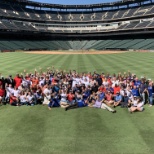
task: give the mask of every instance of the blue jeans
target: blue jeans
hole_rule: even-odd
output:
[[[153,97],[151,95],[149,98],[149,102],[152,106],[153,104]]]
[[[145,94],[144,91],[141,95],[144,103],[145,105]]]
[[[26,105],[28,103],[26,102],[20,102],[21,105]]]
[[[60,106],[59,101],[58,99],[52,99],[48,105],[48,107],[51,107],[49,108],[54,107],[59,107]]]

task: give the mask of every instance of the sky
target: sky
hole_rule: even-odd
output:
[[[105,3],[118,1],[120,0],[30,0],[33,1],[40,2],[54,4],[65,4],[72,5],[70,4],[74,5],[75,3],[75,5],[86,4],[90,4]]]

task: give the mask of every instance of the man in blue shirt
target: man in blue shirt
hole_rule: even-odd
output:
[[[137,86],[134,85],[133,89],[132,90],[132,95],[135,96],[139,97],[140,96],[139,89],[138,90]]]
[[[115,107],[119,105],[122,101],[122,97],[119,92],[117,92],[115,98],[114,102],[114,106],[112,107]]]
[[[102,101],[103,102],[105,97],[105,93],[103,92],[101,92],[97,95],[99,95],[100,101]]]
[[[127,107],[128,107],[129,103],[129,96],[128,98],[127,93],[124,93],[123,102],[122,100],[121,106],[122,108]]]
[[[134,82],[134,85],[138,87],[139,87],[141,83],[140,79],[139,81],[137,77]]]

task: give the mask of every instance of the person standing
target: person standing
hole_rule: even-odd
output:
[[[149,105],[149,107],[152,107],[153,105],[153,95],[152,97],[153,89],[153,82],[150,82],[147,89],[148,91]]]
[[[18,73],[14,79],[16,89],[17,88],[21,85],[22,81],[22,79],[19,75]]]

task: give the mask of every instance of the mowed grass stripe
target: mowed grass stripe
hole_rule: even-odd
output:
[[[70,66],[71,61],[72,63],[72,56],[70,55],[66,55],[62,57],[64,58],[62,59],[61,57],[62,60],[60,68],[61,69],[69,68]]]
[[[40,146],[43,142],[42,143],[43,135],[44,135],[43,132],[45,131],[44,126],[44,120],[45,120],[39,112],[37,115],[35,108],[31,108],[24,106],[26,107],[21,108],[18,110],[15,108],[10,109],[15,112],[14,113],[11,117],[7,117],[6,116],[5,121],[7,124],[8,122],[10,127],[8,129],[7,136],[6,138],[2,140],[2,143],[0,148],[2,153],[13,153],[11,152],[18,153],[23,153],[23,151],[27,153],[35,153],[40,152],[38,146],[37,148],[38,143]],[[16,143],[14,140],[16,137]],[[30,123],[29,127],[28,124],[28,123]],[[21,113],[22,111],[22,115],[21,117]],[[35,138],[32,136],[36,136]],[[30,116],[30,117],[27,116],[31,115]],[[6,128],[8,127],[6,126],[5,126]],[[33,135],[32,134],[31,131],[32,133],[33,131]],[[7,149],[7,150],[5,149],[6,147]],[[42,125],[41,127],[39,126]],[[9,137],[9,141],[8,139]]]
[[[86,55],[79,55],[79,60],[78,58],[79,64],[83,64],[79,66],[79,72],[88,72],[86,61]]]
[[[46,62],[40,62],[43,61],[42,56],[42,55],[29,56],[29,54],[24,54],[24,56],[23,57],[23,53],[11,53],[9,54],[7,54],[7,56],[9,55],[10,59],[9,59],[3,63],[6,67],[4,72],[8,72],[10,71],[14,73],[13,68],[15,67],[20,68],[18,67],[28,66],[28,68],[34,67],[33,68],[39,64],[49,66],[50,64],[50,60],[53,60],[51,59],[57,55],[43,55],[43,57],[48,57],[47,59],[45,58],[44,61]],[[118,58],[120,57],[121,61],[120,67],[123,66],[123,69],[118,70],[121,71],[126,71],[128,66],[130,68],[135,72],[136,70],[136,74],[148,74],[152,71],[150,69],[151,66],[153,70],[153,65],[149,62],[149,58],[151,58],[152,53],[148,54],[147,53],[147,57],[145,61],[144,60],[145,66],[146,67],[142,67],[142,72],[137,68],[140,67],[140,63],[142,65],[145,55],[145,53],[126,53],[124,54],[116,54],[117,59]],[[110,66],[105,66],[106,64],[104,63],[109,63],[105,60],[110,59],[115,60],[114,57],[115,55],[100,55],[96,56],[95,54],[95,57],[97,57],[97,60],[100,59],[99,65],[101,64],[102,69],[106,69],[104,68],[106,67],[108,71],[108,69]],[[15,55],[13,54],[18,55],[18,58],[15,58],[12,63],[12,55]],[[85,58],[89,56],[90,55],[81,55],[77,57],[84,56]],[[90,68],[90,66],[85,65],[84,67],[82,64],[81,68],[82,67]],[[33,67],[31,63],[31,61],[35,61],[35,66],[33,63]],[[134,64],[139,65],[134,69],[135,66],[132,64]],[[61,59],[62,55],[59,55],[59,59]],[[153,73],[150,77],[154,77]],[[15,62],[16,64],[17,65],[13,66]],[[76,57],[76,55],[71,56],[74,57]],[[22,60],[24,61],[28,61],[26,62],[22,62]],[[129,56],[132,54],[134,56]],[[91,63],[89,63],[92,67]],[[3,67],[1,70],[3,71]],[[138,73],[138,69],[140,73]],[[58,59],[57,63],[59,61]],[[112,65],[112,63],[109,64]],[[125,61],[125,66],[124,64]],[[29,66],[27,65],[30,64]],[[96,66],[99,67],[101,66]],[[22,71],[21,68],[20,70]],[[27,58],[28,56],[28,60]],[[116,65],[115,63],[114,65]],[[95,66],[94,68],[96,68]],[[147,69],[148,67],[149,69]],[[136,56],[137,55],[139,56]]]
[[[94,70],[90,70],[93,72],[95,71],[100,72],[102,71],[102,69],[100,65],[101,64],[100,61],[97,60],[95,56],[94,58],[94,55],[89,55],[88,57],[90,62],[91,62],[92,67],[93,65]]]

